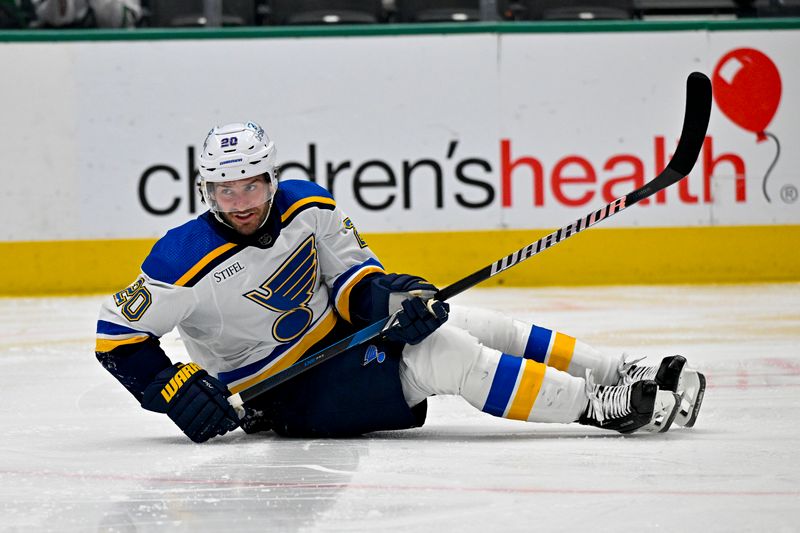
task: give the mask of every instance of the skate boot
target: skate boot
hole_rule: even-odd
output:
[[[587,409],[578,421],[579,423],[617,431],[621,433],[631,433],[638,430],[649,432],[663,432],[668,430],[676,415],[679,407],[677,394],[669,391],[660,390],[655,380],[641,380],[625,385],[612,386],[596,385],[591,377],[591,373],[587,371],[586,382],[586,390],[589,400]]]
[[[638,364],[645,359],[643,358],[628,360],[623,359],[618,369],[620,376],[620,380],[619,384],[629,384],[641,380],[655,380],[660,389],[678,393],[678,388],[680,377],[686,363],[686,359],[679,355],[662,358],[661,364],[657,367]]]
[[[686,367],[686,359],[679,355],[675,355],[663,358],[658,367],[637,364],[645,358],[622,362],[618,370],[621,377],[619,384],[629,384],[639,380],[655,380],[660,389],[677,393],[680,398],[680,407],[674,421],[677,426],[692,427],[696,421],[703,399],[706,381],[703,374]]]

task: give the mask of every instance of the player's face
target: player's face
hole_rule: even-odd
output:
[[[251,235],[262,225],[268,213],[271,202],[271,186],[267,184],[265,177],[262,175],[235,181],[218,183],[214,184],[214,197],[221,215],[228,224],[238,232],[244,235]]]

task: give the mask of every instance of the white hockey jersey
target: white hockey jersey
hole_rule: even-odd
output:
[[[170,231],[157,242],[142,266],[142,274],[132,285],[108,298],[103,304],[98,323],[96,352],[110,352],[118,347],[160,337],[177,327],[191,359],[227,384],[234,394],[290,366],[332,331],[338,319],[350,320],[350,294],[353,287],[369,273],[385,271],[348,218],[338,209],[332,196],[324,189],[311,182],[288,180],[281,183],[272,208],[278,216],[270,215],[276,227],[273,237],[267,234],[262,247],[229,242],[208,213]]]

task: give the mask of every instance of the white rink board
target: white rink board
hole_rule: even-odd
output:
[[[606,202],[601,191],[609,180],[629,175],[638,160],[643,179],[651,179],[658,169],[657,143],[670,151],[681,130],[686,76],[695,69],[711,74],[722,56],[734,48],[755,48],[767,55],[778,69],[783,86],[781,102],[767,129],[779,138],[784,148],[770,178],[772,204],[761,194],[762,179],[776,153],[773,142],[755,143],[755,135],[730,121],[715,104],[709,135],[713,142],[712,157],[733,157],[746,168],[744,198],[736,199],[734,166],[724,161],[709,169],[701,162],[688,180],[684,201],[671,189],[664,205],[642,206],[607,224],[634,227],[800,224],[800,204],[782,192],[799,186],[800,151],[793,149],[800,140],[800,66],[794,54],[800,47],[800,31],[714,31],[439,35],[352,37],[30,43],[0,43],[0,62],[15,82],[0,85],[6,123],[0,151],[5,164],[4,175],[19,177],[17,185],[1,192],[0,237],[1,241],[152,238],[203,209],[191,195],[189,153],[200,146],[206,130],[215,123],[253,119],[260,121],[278,144],[280,161],[310,166],[313,145],[316,175],[359,226],[373,232],[472,230],[546,228],[582,215]],[[567,157],[580,158],[595,176],[580,183],[554,184],[554,168]],[[531,168],[523,164],[508,170],[520,158],[534,159],[543,167],[543,202],[536,206]],[[585,177],[587,169],[566,165],[561,178]],[[629,180],[608,189],[618,197],[634,188]],[[285,179],[304,179],[307,175],[297,167],[286,170]],[[710,175],[712,198],[703,198],[704,171]],[[441,167],[441,206],[438,202],[434,165]],[[420,165],[404,184],[404,166]],[[620,155],[629,161],[605,168]],[[504,141],[511,151],[504,163],[502,151]]]

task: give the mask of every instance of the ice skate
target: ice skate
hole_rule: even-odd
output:
[[[579,423],[617,431],[621,433],[631,433],[638,430],[650,432],[663,432],[669,429],[677,413],[679,407],[677,394],[669,391],[659,390],[658,384],[653,380],[640,380],[626,385],[610,386],[596,385],[587,371],[586,386],[589,403],[586,412],[579,418]]]
[[[620,384],[629,384],[639,380],[655,380],[661,390],[665,390],[677,393],[680,398],[680,406],[673,422],[679,426],[692,427],[695,422],[703,400],[705,385],[705,378],[703,374],[686,367],[686,359],[678,354],[673,356],[665,357],[657,367],[637,364],[644,358],[621,362],[619,369]]]
[[[629,384],[641,380],[655,380],[660,389],[678,393],[679,380],[687,359],[679,355],[664,357],[658,367],[638,364],[645,358],[631,359],[624,358],[619,366],[618,371],[620,375],[620,380],[619,384]]]

